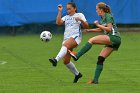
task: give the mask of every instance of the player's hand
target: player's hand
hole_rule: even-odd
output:
[[[58,11],[62,12],[63,7],[60,3],[58,6]]]
[[[81,32],[86,33],[90,32],[90,29],[85,29]]]
[[[97,20],[95,21],[94,22],[94,23],[97,27],[99,25],[98,20]]]
[[[82,21],[81,17],[75,17],[75,20],[78,21]]]

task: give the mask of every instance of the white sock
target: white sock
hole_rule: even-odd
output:
[[[55,59],[57,60],[57,62],[65,56],[67,52],[67,47],[63,46],[62,46],[58,54]]]
[[[72,62],[68,62],[70,63],[66,64],[67,68],[75,75],[78,75],[79,73],[79,72],[75,66]]]

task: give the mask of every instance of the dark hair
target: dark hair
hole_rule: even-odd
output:
[[[76,11],[77,13],[77,8],[75,3],[71,2],[70,2],[66,5],[71,5],[72,7],[76,9],[75,13]]]
[[[111,13],[111,11],[110,6],[102,2],[101,2],[96,5],[100,8],[98,9],[102,9],[105,13]]]

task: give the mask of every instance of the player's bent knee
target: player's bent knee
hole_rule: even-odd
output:
[[[67,49],[71,50],[73,48],[69,45],[65,44],[63,46],[67,47]]]
[[[69,48],[69,46],[64,44],[62,45],[65,46],[68,50]]]
[[[99,65],[103,65],[103,63],[105,60],[106,59],[102,56],[98,56],[98,59],[97,64]]]
[[[94,44],[94,39],[92,38],[87,41],[91,44]]]
[[[63,61],[63,62],[66,66],[70,61]]]

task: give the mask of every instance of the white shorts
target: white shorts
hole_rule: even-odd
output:
[[[83,39],[79,36],[71,36],[73,39],[74,37],[74,39],[78,45],[81,43],[81,39]],[[64,39],[62,44],[64,44],[66,40],[67,41],[69,38],[65,39]]]

